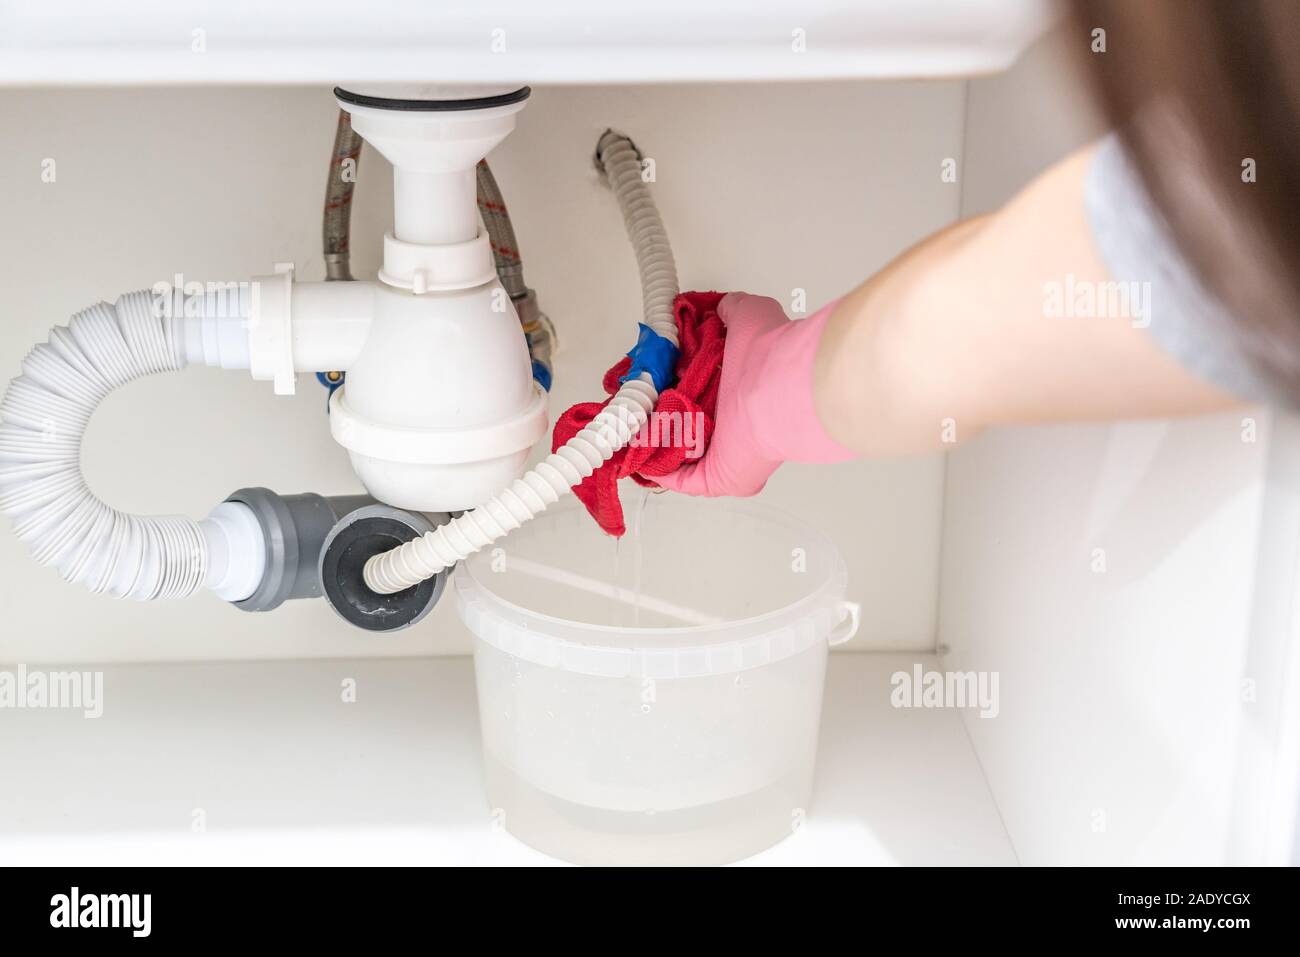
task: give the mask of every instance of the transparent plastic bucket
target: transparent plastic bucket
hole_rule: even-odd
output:
[[[624,498],[629,531],[621,541],[605,535],[576,503],[558,506],[466,562],[454,577],[459,613],[475,636],[475,663],[488,800],[510,833],[548,854],[581,864],[719,864],[754,854],[789,835],[803,820],[809,807],[828,646],[849,639],[857,628],[857,606],[844,600],[846,571],[830,540],[780,512],[752,503],[635,491]]]

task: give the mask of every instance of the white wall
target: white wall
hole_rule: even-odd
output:
[[[938,177],[943,158],[960,158],[964,89],[958,82],[537,89],[518,129],[492,159],[514,214],[529,278],[558,327],[562,344],[551,413],[599,394],[600,373],[628,348],[639,307],[635,270],[617,211],[589,159],[599,132],[611,123],[625,130],[657,161],[657,196],[673,238],[684,287],[746,289],[788,299],[794,288],[806,289],[811,308],[844,291],[912,242],[955,218],[958,190]],[[320,207],[336,109],[327,89],[0,90],[5,228],[0,234],[0,279],[8,305],[0,334],[0,381],[16,373],[27,350],[79,307],[183,273],[194,280],[235,280],[266,271],[275,260],[296,260],[303,278],[321,277]],[[240,485],[334,493],[357,489],[344,454],[328,437],[322,388],[303,378],[297,397],[279,398],[244,374],[193,368],[180,375],[138,382],[108,400],[89,431],[83,460],[92,485],[105,499],[126,510],[201,515]],[[37,565],[6,529],[0,540],[0,662],[400,655],[466,651],[468,640],[448,601],[417,629],[390,638],[367,638],[345,626],[320,602],[291,602],[270,615],[246,615],[205,594],[181,603],[140,605],[90,596]],[[926,649],[933,647],[942,489],[941,458],[783,469],[764,496],[824,528],[837,538],[850,564],[852,594],[865,608],[859,648]],[[391,217],[390,170],[371,150],[363,155],[354,222],[354,271],[373,276],[380,235]],[[56,160],[57,182],[41,182],[46,157]]]
[[[939,630],[946,668],[1000,672],[1001,712],[994,720],[966,714],[969,732],[1022,863],[1207,863],[1261,861],[1283,830],[1263,831],[1268,809],[1294,802],[1294,772],[1289,785],[1276,774],[1286,672],[1295,668],[1285,646],[1294,628],[1296,470],[1276,452],[1274,434],[1295,438],[1295,422],[1262,409],[1195,420],[996,430],[950,453],[947,474]],[[994,208],[1041,169],[1096,132],[1057,36],[1040,44],[1009,74],[970,83],[963,215]],[[1254,419],[1258,432],[1253,442],[1243,430],[1243,418]]]

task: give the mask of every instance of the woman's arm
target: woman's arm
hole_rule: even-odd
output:
[[[865,454],[894,455],[942,447],[945,441],[964,441],[991,425],[1199,414],[1231,407],[1238,400],[1185,371],[1154,342],[1144,328],[1150,321],[1150,287],[1127,286],[1129,310],[1114,314],[1123,303],[1094,246],[1084,202],[1084,182],[1094,150],[1090,146],[1052,167],[998,212],[954,225],[911,249],[842,300],[830,315],[818,349],[813,378],[815,407],[824,429],[839,443]],[[1090,295],[1094,301],[1093,315],[1072,314],[1089,305],[1077,297]]]
[[[803,320],[790,321],[776,300],[741,294],[725,296],[718,309],[728,328],[714,432],[704,457],[656,480],[665,487],[701,495],[754,495],[783,461],[830,462],[860,454],[892,457],[952,446],[993,425],[1199,414],[1231,407],[1239,400],[1186,371],[1148,335],[1153,282],[1115,283],[1095,248],[1085,204],[1085,180],[1095,149],[1089,147],[1048,170],[997,213],[958,223],[909,250],[834,306]]]

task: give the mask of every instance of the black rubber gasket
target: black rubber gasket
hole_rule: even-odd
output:
[[[357,519],[335,533],[322,558],[322,588],[328,601],[346,621],[367,631],[384,632],[404,628],[420,620],[436,602],[443,588],[445,575],[440,574],[398,593],[385,595],[374,592],[364,583],[364,566],[370,558],[414,539],[418,534],[415,529],[393,518],[367,515]]]
[[[525,86],[513,92],[486,97],[454,100],[427,100],[393,99],[357,94],[336,86],[333,93],[339,100],[357,106],[396,111],[448,112],[478,110],[510,105],[524,101],[531,95],[531,87]]]

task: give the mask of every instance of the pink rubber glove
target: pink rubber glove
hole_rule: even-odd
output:
[[[772,473],[785,461],[824,463],[844,461],[858,456],[828,437],[816,414],[813,396],[813,370],[817,347],[834,302],[804,320],[790,320],[775,299],[733,292],[722,299],[717,310],[727,329],[714,431],[708,449],[698,461],[686,464],[674,472],[654,480],[661,486],[688,494],[707,496],[752,496],[761,490]]]

